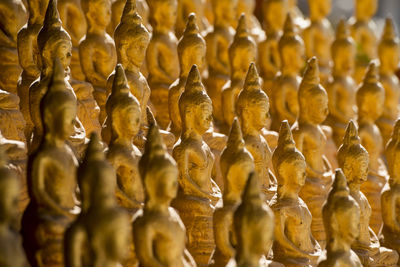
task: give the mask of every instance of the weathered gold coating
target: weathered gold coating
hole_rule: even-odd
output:
[[[115,30],[119,23],[120,23],[124,8],[127,2],[126,0],[112,0],[112,5],[111,9],[112,13],[111,16],[111,21],[107,27],[107,31],[110,36],[113,36]],[[146,1],[144,0],[135,0],[131,1],[133,2],[137,9],[137,11],[140,15],[146,28],[150,30],[152,28],[149,24],[149,7]]]

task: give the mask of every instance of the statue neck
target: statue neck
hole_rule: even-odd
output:
[[[194,139],[200,141],[202,141],[202,135],[201,135],[192,127],[188,126],[184,123],[182,121],[182,135],[183,139]]]
[[[349,252],[351,248],[350,244],[349,244],[344,241],[339,237],[333,237],[330,242],[328,240],[327,247],[328,254],[334,254],[349,253]]]
[[[297,68],[292,66],[294,65],[289,62],[287,62],[283,61],[282,64],[281,73],[286,76],[297,76],[299,74],[300,70]]]
[[[169,28],[165,26],[161,23],[162,24],[157,23],[157,24],[154,28],[154,33],[157,33],[167,35],[172,32],[172,29]]]
[[[122,64],[124,66],[125,72],[131,72],[137,74],[141,73],[140,72],[140,66],[138,66],[131,61],[129,60],[125,60],[127,61]]]
[[[101,27],[100,27],[94,23],[90,22],[88,24],[88,32],[89,34],[98,35],[105,35],[106,33],[105,28]]]
[[[358,122],[360,125],[367,124],[374,124],[375,122],[376,121],[368,116],[365,116],[368,114],[365,114],[359,113]]]
[[[65,143],[65,140],[59,138],[55,135],[51,133],[46,133],[45,136],[45,142],[50,145],[52,145],[58,148],[60,148],[64,147]]]
[[[130,147],[132,146],[133,138],[132,138],[125,136],[121,136],[117,135],[117,136],[112,142],[113,144],[117,144],[125,147]]]
[[[290,188],[286,188],[282,186],[278,186],[278,187],[277,191],[278,199],[291,199],[295,200],[298,199],[299,190],[294,190]],[[290,179],[289,180],[290,182]]]
[[[310,7],[310,18],[311,22],[320,22],[326,17],[321,14],[319,13],[321,12],[314,10],[317,8],[315,7]]]
[[[91,204],[90,209],[98,210],[111,209],[115,207],[116,207],[116,202],[113,198],[112,196],[103,196],[102,198],[96,199],[94,202],[92,199]]]
[[[318,125],[310,121],[305,113],[306,112],[300,112],[300,113],[298,121],[301,126],[301,124],[305,125],[305,124],[307,125],[318,126]]]
[[[248,135],[252,136],[256,136],[260,135],[260,131],[253,126],[249,121],[251,120],[247,119],[242,119],[241,122],[243,136]]]
[[[224,28],[228,28],[230,27],[230,23],[227,21],[217,16],[215,18],[214,27]]]
[[[154,200],[150,198],[146,203],[145,206],[145,210],[154,211],[159,212],[163,214],[167,214],[170,205],[170,201],[164,201]]]
[[[237,264],[241,266],[259,266],[260,256],[261,255],[255,255],[252,253],[251,252],[247,253],[242,251],[238,251],[237,253],[236,260]]]
[[[349,188],[351,192],[356,193],[358,194],[360,191],[361,184],[352,182],[351,182],[349,183],[348,184]]]

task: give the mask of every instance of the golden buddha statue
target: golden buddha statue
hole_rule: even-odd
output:
[[[323,219],[328,242],[327,243],[327,254],[325,259],[319,262],[318,267],[332,267],[336,266],[351,267],[361,267],[362,265],[357,255],[351,250],[351,246],[359,235],[360,215],[360,208],[356,201],[350,196],[350,192],[344,175],[341,169],[336,169],[335,179],[326,202],[323,207]]]
[[[303,33],[303,37],[305,44],[305,53],[307,58],[312,58],[310,57],[316,56],[319,62],[320,76],[322,84],[325,85],[328,80],[330,72],[331,51],[330,50],[334,37],[333,30],[331,25],[327,17],[331,11],[331,0],[308,0],[310,16],[310,23],[308,27],[304,29]]]
[[[27,266],[26,260],[22,245],[21,239],[18,232],[14,228],[17,220],[19,219],[19,209],[18,205],[20,189],[19,182],[17,178],[17,173],[12,170],[8,167],[8,160],[4,150],[1,149],[0,154],[0,212],[1,216],[0,225],[0,246],[1,250],[0,259],[0,265],[6,267],[16,266],[17,267],[22,267]]]
[[[333,134],[333,140],[338,147],[342,142],[345,131],[348,121],[356,118],[356,84],[352,77],[354,69],[356,48],[353,40],[349,35],[349,30],[346,22],[342,19],[339,23],[336,30],[336,38],[331,47],[331,51],[333,66],[332,75],[329,79],[328,83],[326,87],[329,100],[328,104],[329,110],[329,114],[326,123],[332,128]]]
[[[75,193],[76,187],[76,168],[78,163],[71,149],[65,142],[74,131],[74,121],[76,120],[77,106],[76,98],[72,90],[66,87],[64,69],[60,60],[56,59],[50,85],[42,100],[41,111],[44,127],[44,136],[40,146],[35,153],[30,155],[30,166],[28,166],[28,187],[31,200],[22,218],[22,232],[24,244],[24,248],[31,266],[63,266],[63,240],[64,232],[75,216],[74,211],[76,203]],[[49,4],[55,8],[55,2],[51,0]]]
[[[371,211],[371,207],[366,197],[359,189],[366,180],[367,182],[369,160],[369,156],[367,151],[361,144],[357,129],[353,121],[350,121],[347,127],[342,146],[338,149],[338,159],[339,165],[347,179],[347,183],[350,190],[350,194],[358,204],[360,208],[360,214],[359,235],[351,246],[352,250],[357,254],[360,259],[363,266],[396,266],[399,256],[395,251],[380,246],[379,240],[369,225],[370,223]]]
[[[185,248],[186,238],[187,240],[185,228],[176,210],[169,206],[171,202],[176,196],[178,189],[178,178],[179,172],[174,159],[169,155],[163,142],[157,126],[151,124],[147,137],[147,141],[144,155],[139,164],[141,174],[146,194],[146,199],[144,208],[135,214],[133,225],[134,232],[133,233],[137,255],[141,266],[170,266],[185,267],[196,266],[196,264],[191,256]]]
[[[17,46],[19,63],[23,70],[20,79],[18,80],[17,89],[18,95],[20,99],[20,109],[24,117],[26,123],[25,132],[27,142],[29,145],[34,126],[31,117],[29,107],[29,88],[33,81],[34,81],[39,77],[41,69],[41,58],[37,44],[37,37],[42,26],[49,0],[41,0],[37,1],[28,1],[28,10],[29,16],[27,24],[20,29],[17,36]]]
[[[223,205],[217,206],[213,216],[214,230],[214,237],[216,245],[216,249],[213,256],[212,266],[226,266],[229,260],[235,256],[235,243],[233,229],[233,216],[234,212],[240,203],[242,194],[248,177],[254,170],[254,160],[250,153],[245,147],[243,138],[238,119],[236,117],[232,124],[227,145],[221,155],[220,163],[224,186],[223,199]]]
[[[177,37],[179,38],[183,35],[187,25],[187,19],[190,14],[194,13],[198,19],[198,23],[197,24],[200,32],[202,33],[208,30],[210,25],[205,15],[205,2],[208,0],[179,0],[177,10],[177,17],[175,31]]]
[[[4,137],[8,139],[26,142],[25,131],[24,133],[26,124],[23,116],[19,108],[19,104],[20,100],[16,94],[5,91],[0,89],[0,121],[2,122],[0,125],[0,130]]]
[[[33,138],[29,146],[29,152],[32,153],[38,148],[44,135],[43,123],[41,115],[40,107],[42,99],[51,84],[53,73],[55,58],[59,58],[63,67],[64,81],[66,88],[76,97],[74,91],[69,82],[69,67],[71,56],[71,40],[67,32],[62,28],[57,9],[55,0],[50,0],[46,13],[44,24],[38,35],[38,48],[40,53],[42,65],[41,77],[32,84],[29,89],[29,108],[32,121],[34,124]],[[74,126],[75,130],[69,140],[73,148],[79,157],[82,155],[85,138],[85,130],[77,117]]]
[[[182,36],[178,43],[178,53],[180,68],[180,74],[178,79],[170,85],[168,97],[169,114],[171,122],[170,128],[172,133],[176,136],[180,136],[182,128],[181,118],[179,112],[179,98],[184,90],[188,75],[191,68],[195,63],[198,67],[201,74],[206,67],[205,57],[206,53],[206,46],[205,41],[199,32],[196,15],[192,12],[187,19],[187,24]]]
[[[298,34],[290,13],[288,13],[284,27],[284,32],[282,36],[279,40],[278,46],[281,65],[280,71],[273,82],[272,89],[270,94],[272,107],[272,123],[271,128],[274,130],[278,130],[280,125],[283,120],[287,120],[291,126],[297,119],[299,110],[298,99],[298,89],[301,81],[300,72],[304,65],[304,42]]]
[[[85,202],[85,208],[77,219],[66,232],[65,237],[65,267],[94,265],[95,266],[118,266],[126,255],[130,233],[130,224],[128,215],[117,206],[114,195],[116,177],[114,169],[106,160],[102,150],[102,146],[96,133],[94,133],[88,146],[83,164],[85,168],[80,169],[78,174],[81,185],[86,186],[82,201]]]
[[[214,20],[213,30],[208,33],[205,38],[207,50],[206,54],[209,76],[206,82],[207,92],[212,101],[213,111],[213,115],[217,128],[223,121],[223,115],[221,103],[221,98],[222,88],[229,79],[230,72],[229,57],[229,47],[234,37],[235,31],[231,26],[236,18],[236,9],[238,0],[211,0]]]
[[[110,36],[114,36],[114,31],[118,25],[120,23],[123,12],[125,6],[127,1],[125,0],[112,0],[112,5],[111,10],[112,12],[111,17],[111,21],[107,27],[107,31]],[[150,30],[152,28],[149,24],[149,7],[146,1],[147,0],[134,0],[133,2],[137,9],[137,11],[142,19],[146,28]]]
[[[210,260],[213,251],[215,247],[214,243],[213,228],[213,216],[215,205],[221,198],[221,191],[211,177],[211,173],[214,162],[214,157],[209,147],[203,140],[202,136],[210,127],[212,119],[212,107],[211,100],[206,93],[200,77],[199,70],[195,64],[189,73],[184,91],[179,100],[179,108],[182,121],[182,131],[180,140],[175,145],[173,151],[173,157],[177,162],[179,170],[179,190],[177,198],[173,201],[173,205],[181,215],[182,220],[186,227],[188,239],[187,248],[195,260],[198,266],[207,266]]]
[[[265,39],[265,35],[264,31],[263,31],[260,23],[254,13],[256,6],[256,0],[238,0],[236,12],[236,17],[239,18],[243,14],[245,14],[246,24],[248,28],[250,34],[257,43],[264,39]],[[235,25],[238,25],[238,21],[236,21]]]
[[[381,116],[384,108],[385,94],[385,90],[379,82],[378,69],[375,64],[376,63],[371,62],[364,78],[363,82],[357,90],[356,99],[358,110],[358,121],[361,144],[365,147],[369,154],[368,180],[361,186],[361,191],[364,193],[372,207],[372,214],[370,222],[370,225],[377,235],[381,227],[382,223],[380,199],[381,199],[381,192],[387,181],[387,170],[385,165],[383,162],[382,154],[384,150],[382,137],[379,129],[375,123],[377,119]]]
[[[21,68],[19,64],[17,48],[17,38],[18,32],[27,20],[27,13],[24,5],[21,0],[5,0],[0,2],[0,30],[0,53],[2,60],[0,63],[0,68],[2,71],[0,74],[0,88],[10,93],[17,94],[17,83],[21,73]]]
[[[305,183],[307,165],[304,157],[298,149],[296,149],[288,121],[282,121],[279,133],[278,145],[272,157],[273,164],[277,178],[278,184],[278,188],[277,192],[270,202],[270,206],[275,215],[275,240],[273,246],[273,260],[288,266],[310,266],[315,264],[321,253],[321,249],[318,243],[314,238],[311,232],[311,227],[312,219],[311,214],[305,202],[299,196],[299,192]]]
[[[270,171],[271,151],[267,143],[262,134],[262,131],[266,124],[268,116],[269,106],[269,101],[268,97],[261,88],[260,81],[255,64],[251,62],[245,81],[244,86],[238,97],[236,104],[236,110],[243,134],[243,138],[245,142],[246,149],[251,153],[254,159],[255,167],[255,171],[262,187],[262,191],[268,202],[272,197],[276,190],[275,179]]]
[[[155,111],[155,117],[161,129],[166,129],[170,122],[168,107],[168,92],[169,86],[179,77],[179,66],[177,50],[177,39],[174,33],[177,13],[177,0],[149,0],[150,14],[150,22],[153,28],[153,31],[149,46],[147,47],[146,61],[149,73],[148,80],[151,91],[150,99]]]
[[[400,85],[399,80],[396,74],[400,60],[400,41],[395,32],[395,26],[391,18],[387,18],[381,40],[378,46],[378,53],[380,65],[379,66],[379,79],[385,91],[385,101],[382,116],[378,119],[376,123],[379,128],[382,135],[383,144],[386,144],[390,137],[393,130],[393,126],[400,114],[398,105],[400,97]]]
[[[305,185],[302,187],[299,195],[306,203],[312,215],[312,223],[311,227],[312,233],[315,238],[320,244],[324,248],[326,238],[323,225],[321,208],[326,199],[332,180],[332,174],[331,167],[325,155],[325,149],[327,138],[320,125],[326,118],[328,114],[328,97],[326,91],[320,84],[318,65],[316,57],[309,59],[298,93],[299,109],[299,116],[297,121],[293,126],[293,132],[296,146],[303,154],[307,164]]]
[[[378,7],[378,0],[354,0],[355,5],[354,12],[354,16],[349,19],[349,23],[351,27],[351,34],[355,42],[357,50],[356,55],[356,66],[354,74],[354,78],[357,84],[361,83],[365,73],[365,71],[370,61],[377,58],[376,54],[377,50],[377,35],[376,37],[377,28],[375,23],[372,19],[376,12]]]
[[[255,62],[257,57],[257,47],[254,39],[250,36],[246,22],[245,14],[241,15],[236,31],[236,34],[233,41],[229,47],[229,56],[231,75],[230,81],[227,82],[222,89],[222,105],[225,130],[230,128],[232,122],[236,114],[235,105],[239,94],[243,87],[249,64]]]
[[[93,95],[100,109],[99,122],[103,124],[106,114],[105,110],[107,79],[115,67],[117,60],[114,41],[106,32],[106,28],[111,19],[111,0],[81,0],[81,4],[87,23],[88,29],[86,34],[79,44],[79,53],[82,69],[87,81],[93,85],[94,89]]]
[[[258,50],[259,54],[258,59],[258,63],[260,71],[260,75],[263,79],[264,82],[263,89],[270,97],[272,91],[273,81],[281,66],[281,58],[279,54],[278,45],[279,40],[282,34],[282,30],[284,26],[286,16],[288,12],[288,0],[264,0],[262,6],[262,11],[264,20],[263,25],[266,35],[266,39],[258,44]]]

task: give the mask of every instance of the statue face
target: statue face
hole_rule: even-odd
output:
[[[177,6],[169,3],[167,4],[162,5],[162,7],[158,8],[158,12],[155,16],[155,21],[156,19],[157,23],[169,29],[173,29],[175,25],[177,17]]]
[[[315,8],[322,17],[328,16],[331,11],[332,6],[331,1],[332,0],[313,0],[315,1],[309,1],[309,2],[311,6],[311,2],[312,2],[313,5],[316,5]]]
[[[269,103],[265,101],[261,101],[263,102],[248,108],[251,111],[249,115],[252,116],[248,118],[244,118],[244,120],[249,120],[256,129],[259,130],[267,126],[267,120],[269,117]]]
[[[334,54],[333,59],[335,66],[336,69],[339,70],[344,73],[350,73],[354,70],[355,64],[355,51],[354,47],[350,46],[342,46],[337,48],[336,56]]]
[[[364,160],[360,157],[348,157],[346,161],[345,166],[342,168],[348,182],[348,184],[353,183],[360,184],[364,183],[367,179],[368,173],[368,161]]]
[[[303,68],[305,63],[304,60],[304,46],[297,44],[293,44],[289,45],[284,45],[281,55],[282,55],[282,62],[283,60],[285,66],[288,66],[299,71],[298,72]]]
[[[177,194],[178,188],[178,170],[176,167],[170,166],[161,171],[160,177],[163,177],[159,181],[157,185],[157,195],[166,199],[171,200],[175,198]]]
[[[378,5],[377,0],[356,0],[355,7],[357,16],[359,16],[359,15],[363,18],[370,18],[375,15],[376,11],[377,11]]]
[[[218,3],[214,5],[215,9],[214,12],[215,16],[219,18],[221,20],[232,25],[236,24],[237,5],[237,1],[216,0],[212,0]]]
[[[357,103],[359,107],[359,113],[362,113],[362,115],[374,121],[376,120],[382,115],[384,106],[384,94],[378,93],[380,94],[368,94],[363,100],[361,104],[359,100],[358,103]],[[371,85],[374,86],[376,85]]]
[[[232,68],[235,72],[236,71],[240,72],[243,76],[243,78],[245,77],[248,70],[249,66],[252,62],[256,62],[256,54],[257,52],[255,48],[250,46],[247,44],[243,44],[243,45],[236,48],[239,48],[234,50],[233,53]]]
[[[279,31],[283,28],[286,17],[288,10],[288,9],[284,1],[276,1],[269,3],[269,7],[264,9],[266,10],[264,11],[267,23],[270,28],[274,30]]]
[[[209,103],[204,103],[200,105],[201,106],[195,108],[195,117],[194,126],[198,132],[202,134],[208,130],[211,126],[212,118],[212,105]]]
[[[70,66],[72,54],[72,50],[71,43],[69,42],[62,42],[56,49],[55,53],[56,53],[55,57],[58,57],[60,60],[65,70]]]
[[[109,0],[102,0],[104,1],[99,1],[95,4],[94,8],[96,13],[91,15],[93,16],[96,23],[99,27],[103,28],[107,27],[111,20],[111,4]]]
[[[125,135],[132,137],[136,136],[138,134],[140,127],[140,121],[141,115],[139,107],[137,107],[131,106],[123,111],[120,115],[120,118],[117,123],[117,127],[122,130],[121,132]]]
[[[53,130],[57,131],[57,135],[58,135],[60,139],[64,139],[65,140],[69,138],[74,132],[74,126],[76,117],[77,109],[76,105],[75,106],[71,104],[70,104],[66,106],[59,112],[61,113],[59,117],[57,116],[54,118],[56,122],[57,127]]]
[[[140,67],[141,67],[144,61],[148,44],[149,43],[149,39],[144,37],[139,37],[141,38],[135,38],[126,48],[126,53],[128,57],[129,60],[134,63],[135,66]]]
[[[328,99],[327,95],[320,93],[319,94],[313,97],[308,100],[309,104],[307,109],[309,113],[309,117],[312,123],[316,124],[320,124],[325,121],[329,111],[328,110]]]
[[[345,214],[340,214],[340,216],[337,216],[338,223],[340,235],[350,244],[352,244],[356,239],[359,235],[360,231],[359,227],[360,221],[360,216],[359,211],[357,211],[355,207],[354,208],[346,210]]]

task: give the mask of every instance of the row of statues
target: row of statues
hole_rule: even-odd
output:
[[[399,41],[392,18],[386,19],[381,39],[377,39],[372,18],[377,8],[377,0],[355,0],[355,15],[347,22],[342,19],[337,26],[335,36],[327,17],[331,9],[331,1],[309,0],[310,18],[304,19],[293,0],[263,0],[263,27],[254,15],[255,1],[243,0],[113,0],[5,0],[0,5],[0,21],[9,19],[0,25],[0,54],[4,55],[0,76],[0,132],[0,203],[4,226],[0,232],[1,265],[12,266],[136,266],[398,266],[400,250],[400,230],[397,220],[397,147],[400,136],[399,106],[400,86],[396,74],[400,59]]]

